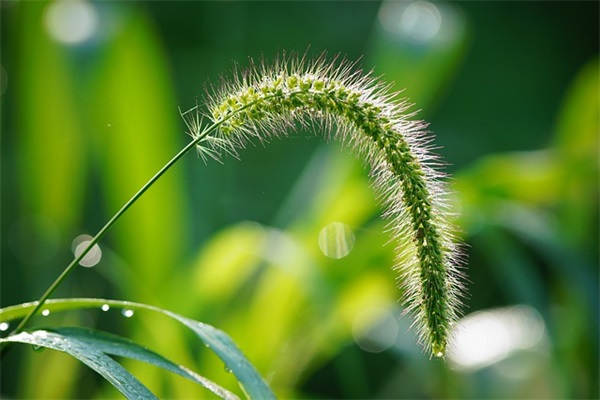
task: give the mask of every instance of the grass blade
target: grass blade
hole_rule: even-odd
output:
[[[66,353],[76,358],[101,375],[128,399],[157,399],[157,397],[132,375],[117,362],[105,354],[97,347],[73,337],[56,332],[45,330],[37,330],[32,332],[23,332],[0,339],[0,343],[6,342],[30,344],[37,347],[49,348]]]
[[[245,393],[249,398],[266,399],[275,399],[274,395],[264,380],[233,341],[226,333],[211,326],[163,309],[145,304],[116,300],[82,298],[60,299],[48,300],[43,306],[52,313],[62,311],[90,308],[100,308],[107,305],[112,308],[132,310],[147,310],[159,313],[176,320],[191,329],[225,364],[225,368],[234,374]],[[0,309],[0,323],[24,317],[28,312],[36,306],[38,302],[29,302]]]

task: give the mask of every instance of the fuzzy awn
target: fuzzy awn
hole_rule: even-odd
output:
[[[196,108],[185,114],[190,134],[194,137],[199,154],[218,159],[222,151],[237,156],[237,150],[251,140],[266,141],[295,129],[297,121],[304,125],[315,125],[353,149],[359,156],[370,164],[375,186],[386,209],[385,216],[391,220],[390,229],[397,244],[396,268],[400,273],[407,309],[414,317],[420,341],[431,354],[440,357],[445,354],[450,328],[458,316],[462,289],[459,253],[446,201],[447,189],[441,179],[445,176],[435,169],[437,157],[428,152],[430,139],[425,135],[425,123],[409,120],[413,115],[407,113],[408,105],[379,80],[354,68],[355,64],[344,61],[327,61],[323,56],[312,62],[285,58],[271,65],[253,66],[247,71],[234,73],[233,81],[224,81],[222,88],[209,95],[207,116],[218,129],[209,131],[202,127],[201,112]],[[413,243],[406,246],[406,237]]]

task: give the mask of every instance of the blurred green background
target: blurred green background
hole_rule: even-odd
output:
[[[287,139],[242,150],[241,161],[231,158],[205,164],[191,153],[145,195],[101,242],[102,259],[95,267],[78,269],[55,295],[62,297],[109,297],[153,304],[211,324],[230,334],[281,398],[598,398],[599,276],[598,272],[599,7],[598,2],[227,2],[126,2],[63,0],[53,2],[1,1],[1,191],[1,306],[37,299],[71,259],[80,234],[92,235],[153,174],[189,140],[178,112],[202,104],[207,82],[217,86],[222,72],[226,80],[234,62],[247,66],[248,57],[272,59],[283,51],[341,54],[404,90],[436,136],[437,151],[447,163],[468,258],[468,297],[454,346],[445,361],[429,359],[416,344],[409,317],[403,315],[392,266],[393,256],[365,168],[338,144],[325,142],[312,133],[296,132]],[[0,396],[8,398],[111,398],[118,394],[97,376],[63,354],[16,347],[2,362]],[[36,318],[35,325],[71,324],[93,326],[126,335],[240,393],[234,379],[217,359],[181,327],[149,314],[125,318],[117,312],[90,311]],[[209,392],[154,368],[129,361],[126,366],[162,398],[201,398]],[[348,251],[329,246],[341,231]]]

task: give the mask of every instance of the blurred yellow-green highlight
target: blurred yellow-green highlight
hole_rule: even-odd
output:
[[[392,266],[393,252],[365,168],[337,143],[326,143],[310,132],[299,131],[289,139],[243,150],[240,161],[232,158],[206,164],[191,154],[159,181],[128,213],[60,289],[56,297],[106,297],[151,304],[214,325],[230,334],[280,398],[598,398],[599,313],[598,152],[599,123],[598,2],[224,2],[129,2],[61,0],[51,2],[3,1],[1,13],[2,307],[37,299],[92,234],[189,140],[179,113],[202,103],[207,81],[218,87],[220,72],[226,77],[234,62],[246,65],[248,56],[270,60],[283,51],[341,54],[394,85],[430,123],[438,153],[446,161],[468,260],[468,298],[447,359],[431,361],[416,343],[410,320],[403,312]],[[236,381],[216,357],[180,326],[151,315],[87,311],[36,317],[31,326],[88,326],[124,335],[242,395]],[[2,362],[0,396],[8,398],[109,398],[118,395],[110,385],[65,354],[16,346]],[[128,361],[123,364],[161,398],[210,398],[203,388],[153,367]],[[3,323],[0,330],[4,336],[12,327]]]

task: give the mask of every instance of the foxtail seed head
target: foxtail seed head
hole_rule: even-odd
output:
[[[188,127],[198,143],[198,151],[203,157],[207,155],[218,159],[222,150],[237,156],[237,150],[254,137],[262,142],[285,134],[295,128],[297,122],[306,125],[316,125],[329,135],[345,143],[370,164],[375,186],[386,209],[384,215],[390,219],[390,230],[397,244],[397,259],[395,268],[400,272],[400,284],[404,290],[404,299],[407,309],[414,317],[419,340],[432,355],[440,357],[445,354],[450,327],[458,317],[462,287],[461,282],[460,257],[446,201],[447,189],[442,180],[444,175],[435,169],[437,157],[429,152],[424,123],[410,120],[411,114],[407,114],[408,104],[389,91],[389,87],[371,75],[354,69],[355,64],[335,60],[328,62],[323,55],[314,62],[284,59],[269,66],[253,67],[241,74],[237,73],[231,83],[227,83],[208,99],[209,117],[218,128],[214,134],[205,134],[198,119],[188,119]],[[406,238],[412,239],[407,247]]]

